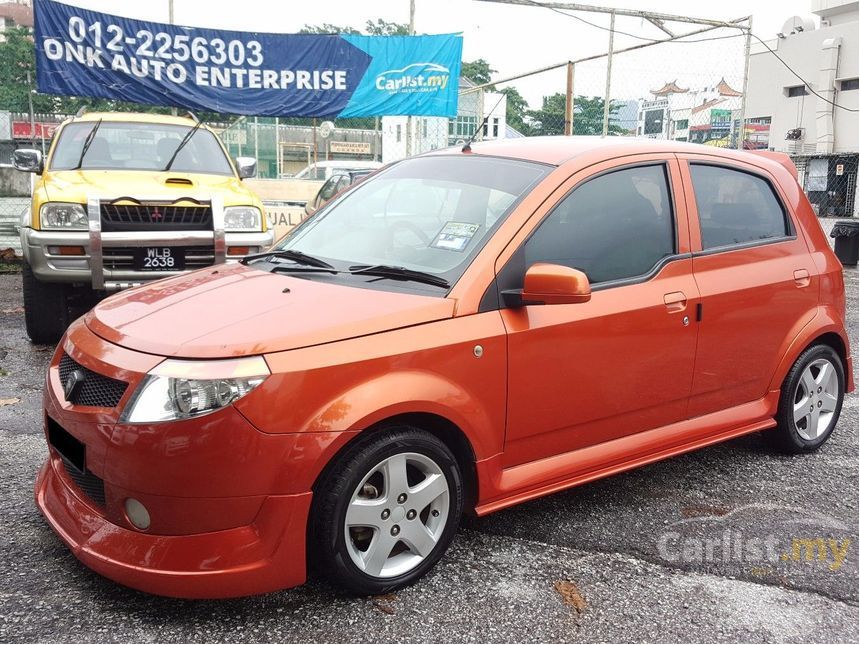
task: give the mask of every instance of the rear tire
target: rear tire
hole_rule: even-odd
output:
[[[463,507],[463,480],[455,457],[443,442],[433,435],[415,427],[397,424],[375,432],[360,440],[333,463],[316,489],[310,523],[311,549],[318,566],[330,581],[360,595],[381,594],[412,584],[430,570],[446,551],[457,530]]]
[[[776,419],[777,427],[766,432],[765,436],[774,448],[784,453],[793,454],[813,452],[822,446],[831,435],[838,421],[845,395],[845,375],[842,360],[832,348],[826,345],[813,345],[799,356],[783,382]]]
[[[24,302],[26,331],[32,342],[38,344],[55,344],[59,340],[69,324],[68,289],[66,285],[41,282],[35,277],[30,266],[25,262],[22,268],[23,294]]]

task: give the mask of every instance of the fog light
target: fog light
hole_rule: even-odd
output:
[[[244,256],[249,254],[251,250],[249,246],[232,246],[227,248],[227,255],[232,256]]]
[[[79,246],[48,246],[48,252],[53,255],[76,256],[81,256],[85,255],[85,251],[83,247]]]
[[[149,529],[150,524],[150,517],[149,513],[143,504],[139,501],[133,498],[127,498],[124,505],[127,518],[136,528],[143,530]]]

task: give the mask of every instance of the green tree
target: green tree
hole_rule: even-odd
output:
[[[29,111],[28,98],[30,90],[35,88],[35,54],[34,45],[28,29],[17,27],[5,30],[5,40],[0,43],[0,109],[16,112],[25,112]],[[55,112],[58,101],[54,96],[32,93],[33,108],[35,112]],[[27,72],[31,73],[32,87],[27,83]]]
[[[540,110],[528,110],[527,115],[531,128],[530,134],[537,135],[564,135],[565,108],[566,99],[564,93],[558,93],[543,97],[542,106]],[[573,133],[577,135],[601,135],[603,130],[604,99],[600,97],[594,97],[576,96],[574,100],[574,114]],[[610,121],[607,134],[618,135],[623,133],[623,128],[612,121],[622,106],[619,102],[611,101],[609,111]]]
[[[528,103],[515,87],[511,86],[500,91],[507,96],[506,105],[506,118],[507,124],[523,134],[529,133],[529,128],[525,121],[528,110]]]
[[[359,34],[363,33],[367,35],[381,36],[400,35],[409,35],[408,24],[391,22],[380,19],[373,20],[367,19],[363,32],[360,30],[350,26],[341,26],[329,23],[324,23],[317,25],[311,25],[307,24],[298,32],[308,34]]]
[[[480,58],[474,61],[462,62],[461,69],[461,75],[467,78],[476,84],[481,85],[491,82],[491,76],[498,71],[491,68],[489,62],[482,58]],[[486,89],[493,91],[495,87],[491,86]]]

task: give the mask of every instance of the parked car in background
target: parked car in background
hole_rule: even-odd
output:
[[[59,126],[44,160],[38,150],[20,149],[12,154],[15,168],[37,174],[30,213],[21,229],[26,333],[37,343],[56,343],[70,322],[73,309],[87,306],[106,294],[134,285],[234,259],[267,248],[272,242],[260,199],[240,181],[256,173],[256,159],[243,157],[232,160],[215,133],[195,119],[158,114],[92,113],[71,118]]]
[[[299,172],[294,177],[295,179],[318,180],[327,180],[334,174],[342,174],[350,171],[366,169],[377,169],[383,166],[382,162],[371,161],[349,160],[331,160],[329,161],[322,161],[311,164]]]
[[[365,169],[363,170],[350,171],[340,174],[333,174],[323,185],[312,200],[305,205],[305,213],[304,217],[308,217],[315,212],[339,193],[350,186],[362,180],[375,171],[372,169]]]
[[[45,434],[50,451],[34,485],[38,507],[78,559],[109,578],[147,592],[182,597],[228,597],[265,592],[304,583],[309,558],[337,584],[360,594],[380,594],[417,581],[443,556],[465,511],[483,515],[563,489],[756,431],[785,453],[812,453],[834,433],[846,391],[854,389],[842,270],[785,154],[735,151],[667,141],[557,136],[473,143],[470,151],[442,150],[389,164],[295,229],[270,250],[224,268],[204,269],[113,296],[71,326],[49,363],[44,400]],[[798,481],[804,481],[804,461],[797,462]]]

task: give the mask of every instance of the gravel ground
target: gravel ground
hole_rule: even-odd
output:
[[[794,458],[771,454],[757,434],[538,500],[484,518],[466,520],[449,553],[430,575],[413,587],[382,598],[347,598],[323,582],[313,581],[297,589],[233,601],[197,602],[163,599],[128,590],[94,574],[78,563],[43,520],[32,502],[33,476],[47,453],[40,429],[40,389],[51,348],[30,345],[24,336],[19,275],[0,275],[0,512],[4,529],[1,536],[0,641],[168,641],[329,641],[475,641],[858,642],[858,402],[856,393],[848,396],[836,434],[818,454]],[[857,348],[858,273],[855,268],[845,270],[853,348]],[[21,399],[4,406],[3,399]]]

